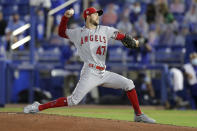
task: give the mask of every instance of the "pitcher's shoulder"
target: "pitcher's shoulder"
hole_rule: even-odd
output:
[[[104,28],[108,28],[110,26],[100,25],[99,24],[99,28],[104,29]]]
[[[83,28],[81,27],[74,27],[76,28],[71,28],[70,30],[77,33],[78,32],[82,32]]]
[[[110,26],[100,25],[99,24],[99,29],[102,30],[106,31],[109,30],[110,30]]]

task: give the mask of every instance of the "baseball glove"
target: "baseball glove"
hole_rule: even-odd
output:
[[[125,47],[133,49],[138,48],[139,44],[138,46],[139,42],[138,44],[136,40],[132,38],[133,37],[127,34],[125,34],[125,36],[121,41]]]

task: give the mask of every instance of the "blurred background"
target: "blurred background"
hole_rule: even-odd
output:
[[[66,10],[71,8],[75,9],[75,13],[68,23],[69,28],[75,28],[84,25],[84,20],[82,16],[83,10],[88,7],[92,6],[98,9],[104,9],[104,14],[99,18],[102,25],[112,26],[123,32],[131,35],[143,43],[139,49],[133,50],[125,48],[119,41],[111,40],[109,42],[107,58],[107,70],[113,71],[133,80],[136,86],[140,103],[142,105],[162,106],[166,109],[197,109],[197,18],[197,0],[76,0],[65,8],[53,14],[52,10],[68,1],[66,0],[0,0],[0,106],[10,103],[30,103],[36,100],[42,103],[64,96],[70,95],[74,89],[79,78],[80,71],[83,65],[73,44],[69,40],[61,38],[57,35],[59,25],[61,18]],[[125,105],[129,104],[125,91],[99,87],[94,89],[82,100],[81,104],[110,104]]]

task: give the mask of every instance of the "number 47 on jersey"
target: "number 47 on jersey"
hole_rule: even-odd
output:
[[[106,46],[99,46],[96,52],[96,54],[103,55],[105,55],[106,50]]]

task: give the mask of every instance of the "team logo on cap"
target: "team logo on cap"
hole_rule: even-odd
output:
[[[89,14],[89,11],[86,11],[86,14]]]

